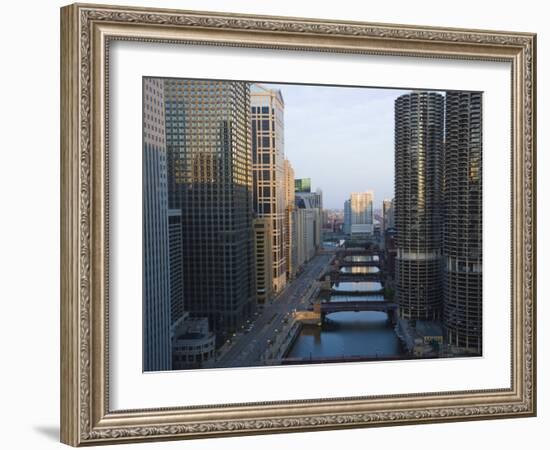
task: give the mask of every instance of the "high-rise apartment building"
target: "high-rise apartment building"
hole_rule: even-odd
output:
[[[249,83],[208,80],[166,79],[164,85],[167,150],[169,160],[168,183],[169,208],[181,209],[185,309],[195,317],[206,316],[219,340],[225,334],[239,328],[254,309],[256,295],[252,220],[253,216],[252,195],[252,150],[250,130],[250,87]]]
[[[252,134],[253,176],[254,209],[258,217],[271,219],[273,287],[274,292],[280,292],[285,286],[287,282],[287,267],[285,253],[286,232],[285,219],[287,213],[285,197],[284,146],[284,103],[281,91],[268,89],[261,85],[255,84],[251,86],[251,112]]]
[[[170,301],[168,217],[168,206],[166,176],[166,152],[164,98],[163,80],[145,78],[143,82],[143,209],[143,331],[143,371],[171,370]]]
[[[287,269],[287,279],[290,280],[294,279],[296,272],[296,258],[295,254],[297,249],[297,241],[296,243],[293,221],[295,218],[295,194],[294,171],[290,162],[285,159],[284,163],[285,185],[285,203],[286,207],[285,222],[285,254]]]
[[[444,285],[443,316],[447,340],[453,346],[478,354],[482,352],[482,121],[481,116],[482,94],[478,92],[446,92],[446,131],[445,136],[444,181],[444,231],[443,235]]]
[[[439,320],[441,312],[442,285],[441,278],[441,232],[442,220],[441,207],[443,142],[444,130],[444,96],[434,92],[413,92],[396,98],[395,105],[395,221],[397,232],[396,284],[397,297],[401,317],[405,319]]]
[[[372,234],[374,230],[374,208],[373,210],[374,194],[370,191],[357,193],[352,193],[350,197],[351,219],[351,230],[350,228],[351,235],[359,235]]]

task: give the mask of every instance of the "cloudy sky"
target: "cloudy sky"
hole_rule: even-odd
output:
[[[312,189],[322,188],[324,207],[343,209],[343,204],[351,192],[374,191],[375,208],[379,208],[383,199],[393,197],[394,155],[394,99],[407,92],[393,89],[336,87],[272,84],[262,84],[268,88],[281,90],[285,103],[285,154],[293,166],[296,178],[312,178]]]

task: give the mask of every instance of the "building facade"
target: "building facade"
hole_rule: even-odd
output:
[[[175,330],[184,316],[183,268],[183,247],[181,213],[181,209],[168,209],[168,227],[169,249],[170,296],[171,312],[171,321],[172,337]]]
[[[257,216],[261,218],[269,218],[272,222],[272,253],[273,289],[276,294],[286,286],[287,280],[287,269],[285,253],[286,234],[285,219],[287,213],[285,199],[284,144],[284,102],[280,90],[273,90],[267,89],[261,85],[255,84],[251,86],[251,106],[254,208]]]
[[[351,224],[350,231],[351,235],[359,235],[372,234],[374,230],[374,207],[373,209],[374,197],[373,192],[367,191],[368,192],[352,193],[350,197],[351,219]]]
[[[253,216],[252,193],[252,149],[250,129],[250,87],[249,83],[208,80],[166,79],[164,85],[168,163],[168,198],[170,208],[181,209],[185,310],[195,317],[207,317],[219,341],[241,326],[254,309],[256,295],[252,220]]]
[[[257,218],[253,220],[254,238],[255,263],[256,275],[256,299],[258,306],[263,307],[271,298],[273,294],[272,245],[272,230],[271,232],[272,220],[269,218]]]
[[[185,312],[175,334],[172,345],[172,367],[174,370],[191,369],[197,369],[203,366],[207,362],[213,360],[215,353],[215,335],[209,330],[208,318],[191,318],[187,312]]]
[[[171,338],[170,334],[171,318],[170,310],[171,306],[169,261],[168,210],[166,175],[167,166],[165,133],[164,88],[162,80],[145,78],[143,82],[143,98],[144,102],[143,121],[143,277],[142,285],[143,293],[143,371],[171,370]]]
[[[344,202],[344,216],[343,231],[346,235],[351,233],[351,202],[349,199]]]
[[[481,354],[482,348],[482,121],[481,116],[482,94],[477,92],[446,92],[446,122],[444,170],[444,210],[445,214],[443,239],[444,285],[443,315],[446,338],[451,345],[472,353]]]
[[[302,178],[300,179],[295,179],[295,185],[294,190],[297,192],[311,192],[311,178]]]
[[[382,231],[384,232],[390,228],[395,228],[394,219],[394,200],[385,199],[383,200],[382,211],[383,218]]]
[[[441,315],[442,284],[441,280],[442,172],[444,125],[444,96],[434,92],[413,92],[396,98],[395,105],[395,221],[397,232],[396,288],[401,318],[419,320],[439,320]]]
[[[314,257],[322,242],[322,195],[320,191],[317,192],[295,192],[296,216],[296,220],[297,224],[296,229],[297,257],[297,263],[299,267]]]
[[[316,208],[322,211],[323,207],[322,191],[318,188],[315,192],[307,192],[295,191],[295,203],[298,208]]]
[[[293,221],[295,220],[295,188],[294,171],[290,162],[285,159],[284,164],[285,190],[285,231],[285,254],[287,269],[287,278],[289,281],[295,278],[297,269],[296,264],[296,258],[295,254],[297,249],[297,245],[296,241]]]

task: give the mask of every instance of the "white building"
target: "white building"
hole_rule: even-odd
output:
[[[373,208],[374,196],[372,191],[366,191],[368,192],[352,193],[350,198],[351,216],[351,234],[372,234],[374,227],[374,212]]]

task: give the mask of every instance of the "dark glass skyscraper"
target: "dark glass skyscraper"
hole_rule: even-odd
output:
[[[168,216],[166,187],[166,148],[164,127],[165,123],[163,89],[163,81],[158,79],[144,79],[143,86],[144,109],[143,116],[143,275],[142,283],[143,289],[143,363],[144,371],[171,370],[170,311],[170,283],[168,229]]]
[[[169,208],[181,209],[185,310],[196,316],[207,316],[213,329],[219,335],[234,330],[251,314],[255,300],[255,280],[252,220],[252,166],[250,124],[250,87],[248,83],[205,80],[172,80],[165,80],[166,130],[168,161],[168,192]]]
[[[402,319],[439,320],[441,312],[442,285],[441,280],[441,232],[442,220],[441,207],[443,142],[444,132],[444,96],[434,92],[413,92],[396,98],[395,105],[395,225],[397,230],[396,291]]]
[[[445,329],[449,343],[456,347],[480,354],[482,347],[482,121],[481,117],[482,94],[474,92],[446,92],[446,137],[444,167],[444,183],[445,213],[443,243],[444,271],[444,291],[443,316]]]

